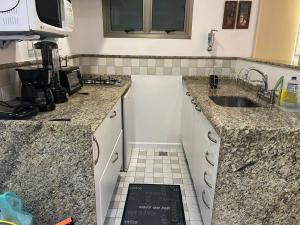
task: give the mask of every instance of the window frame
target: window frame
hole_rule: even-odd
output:
[[[111,19],[110,0],[102,0],[103,22],[103,30],[105,38],[149,38],[172,39],[191,39],[192,29],[193,7],[194,0],[186,0],[185,15],[184,27],[184,31],[178,31],[167,33],[163,31],[152,31],[152,0],[143,0],[143,31],[135,31],[127,33],[120,31],[111,31]]]

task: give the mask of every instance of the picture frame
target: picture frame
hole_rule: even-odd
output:
[[[249,28],[250,18],[251,13],[252,1],[241,1],[239,2],[238,13],[236,25],[236,29],[247,29]]]
[[[238,1],[225,1],[224,13],[223,18],[223,22],[222,29],[233,29],[235,28],[236,20],[237,11],[238,5]]]

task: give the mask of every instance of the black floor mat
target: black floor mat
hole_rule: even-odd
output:
[[[180,187],[179,185],[165,185],[143,184],[130,184],[123,214],[121,225],[186,225]]]

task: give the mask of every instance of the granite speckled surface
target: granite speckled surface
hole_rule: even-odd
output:
[[[204,113],[221,137],[221,142],[218,171],[214,203],[213,224],[218,225],[243,225],[247,224],[260,225],[278,224],[283,225],[298,225],[300,220],[300,173],[300,114],[283,112],[276,109],[271,110],[265,107],[255,108],[232,108],[217,106],[210,100],[209,95],[243,96],[256,100],[255,93],[231,81],[221,81],[220,88],[212,93],[208,88],[207,80],[203,79],[198,80],[194,78],[184,78],[184,83]]]
[[[130,87],[130,82],[128,81],[119,87],[111,86],[97,86],[87,85],[83,87],[80,91],[72,96],[67,104],[57,104],[55,110],[50,112],[38,114],[34,119],[36,121],[41,121],[48,122],[49,120],[62,119],[71,119],[71,123],[75,124],[79,124],[91,126],[91,130],[95,131],[120,98],[126,91]],[[84,94],[79,93],[88,93],[88,95]]]
[[[30,121],[0,121],[0,192],[10,191],[15,192],[24,200],[26,210],[33,215],[35,223],[39,225],[43,224],[52,225],[69,216],[74,216],[78,224],[96,225],[96,207],[92,144],[91,136],[117,102],[130,86],[130,79],[127,79],[123,86],[119,87],[97,86],[84,86],[80,93],[88,91],[89,95],[74,94],[67,104],[58,105],[55,111],[40,114]],[[51,119],[67,119],[71,119],[71,122],[52,122]]]

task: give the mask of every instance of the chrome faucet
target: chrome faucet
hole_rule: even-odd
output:
[[[248,80],[250,82],[256,82],[263,83],[263,86],[258,90],[257,95],[257,96],[259,100],[262,99],[266,102],[272,106],[275,102],[275,90],[269,90],[268,83],[268,75],[260,70],[252,67],[248,69],[245,75],[247,81]],[[261,75],[262,79],[263,80],[250,80],[249,77],[249,73],[252,71],[254,71]]]
[[[255,68],[252,67],[248,69],[246,74],[245,75],[247,80],[251,82],[258,82],[262,83],[263,81],[264,86],[264,90],[267,91],[268,91],[268,75],[260,70],[256,68]],[[249,74],[251,71],[255,71],[256,72],[262,76],[262,81],[260,80],[250,80],[249,78]]]

